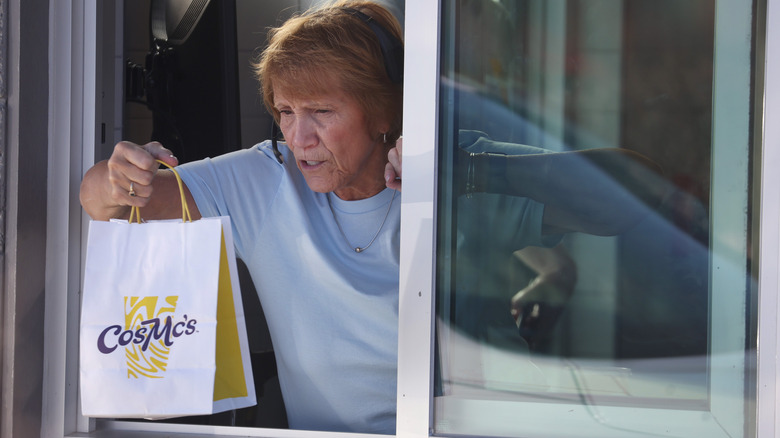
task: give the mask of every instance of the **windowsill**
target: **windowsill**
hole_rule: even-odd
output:
[[[97,426],[98,430],[88,433],[76,433],[65,436],[68,438],[203,438],[207,437],[212,438],[216,436],[227,437],[236,437],[291,438],[341,438],[345,437],[354,438],[387,438],[389,435],[367,434],[354,434],[339,432],[330,432],[284,429],[197,425],[175,424],[148,422],[138,422],[103,420],[98,420]]]

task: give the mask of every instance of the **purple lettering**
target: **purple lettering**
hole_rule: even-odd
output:
[[[174,344],[171,340],[172,318],[168,316],[164,325],[161,326],[159,318],[155,318],[144,321],[140,324],[145,325],[150,324],[152,325],[150,334],[147,338],[142,348],[145,351],[152,339],[156,340],[163,339],[163,343],[168,347]]]
[[[197,324],[197,320],[193,319],[191,319],[191,320],[187,322],[187,329],[185,332],[186,335],[190,335],[194,333],[196,329],[195,326]]]
[[[141,345],[141,350],[146,351],[153,340],[162,340],[165,346],[170,347],[174,344],[174,339],[186,335],[190,335],[196,332],[196,327],[197,321],[194,319],[187,319],[187,315],[184,315],[184,320],[173,324],[171,316],[166,317],[164,325],[158,317],[143,321],[133,330],[128,330],[122,331],[122,326],[118,325],[112,325],[103,330],[103,332],[98,336],[97,345],[99,351],[104,354],[108,354],[114,351],[119,346],[126,346],[131,343]],[[108,338],[109,336],[116,339],[111,347]]]
[[[121,332],[121,326],[117,325],[113,325],[106,328],[99,336],[97,342],[97,346],[99,351],[104,354],[109,354],[117,348],[116,344],[112,347],[108,347],[105,342],[105,338],[108,333],[112,331],[114,335],[115,335]]]
[[[133,343],[135,344],[139,344],[143,343],[146,337],[146,333],[147,329],[143,327],[142,327],[137,330],[136,329],[135,335],[133,339]]]
[[[180,337],[183,333],[183,329],[179,327],[183,327],[185,326],[185,322],[178,322],[173,326],[172,333],[174,337]]]
[[[132,342],[133,338],[133,332],[130,330],[126,330],[120,334],[118,341],[119,345],[124,346],[125,346]]]

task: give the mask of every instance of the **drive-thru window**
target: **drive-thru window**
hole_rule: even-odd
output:
[[[778,263],[780,259],[779,134],[774,119],[780,117],[780,35],[778,1],[708,0],[421,0],[386,3],[402,21],[405,33],[403,183],[401,225],[397,436],[572,437],[773,437],[777,429]],[[79,97],[71,112],[54,111],[51,139],[67,125],[71,134],[67,161],[60,151],[49,156],[50,178],[72,188],[91,164],[108,156],[118,139],[141,141],[167,127],[144,102],[147,97],[132,79],[162,65],[149,63],[149,1],[87,0],[51,4],[53,69],[66,68],[71,79],[52,82],[52,94]],[[72,218],[49,231],[68,245],[50,248],[46,272],[65,293],[47,295],[47,348],[67,339],[47,355],[43,386],[58,397],[49,401],[42,427],[46,436],[209,436],[326,437],[334,434],[287,429],[261,310],[249,287],[245,294],[259,405],[253,409],[214,416],[151,422],[85,418],[78,413],[78,281],[88,218],[79,214],[77,190],[71,188],[67,203],[50,202],[48,215]],[[271,119],[264,110],[248,65],[264,42],[266,29],[316,1],[212,1],[188,41],[179,45],[179,59],[196,63],[205,51],[221,62],[195,66],[205,75],[177,92],[197,97],[180,105],[222,108],[190,119],[187,133],[218,117],[220,127],[197,135],[207,146],[182,150],[177,156],[194,159],[252,145],[270,137]],[[635,199],[636,220],[616,233],[548,233],[544,245],[524,246],[515,210],[521,195],[475,177],[478,169],[533,184],[565,184],[571,175],[544,164],[547,155],[616,147],[645,157],[661,170],[646,176],[658,191],[651,201]],[[519,160],[542,159],[521,174],[501,166],[507,156]],[[77,47],[81,57],[62,57],[63,47]],[[495,147],[487,152],[478,148],[486,141]],[[622,191],[621,181],[610,180],[616,192]],[[578,168],[598,166],[586,158]],[[213,79],[219,87],[202,87]]]

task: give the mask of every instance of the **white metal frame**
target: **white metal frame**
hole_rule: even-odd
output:
[[[57,0],[50,3],[51,72],[50,97],[49,215],[46,273],[46,371],[43,380],[45,406],[42,414],[42,437],[88,436],[92,422],[77,414],[77,345],[73,340],[78,321],[78,277],[81,265],[80,240],[85,220],[78,221],[78,187],[81,176],[94,157],[94,121],[97,0]],[[431,420],[431,387],[434,243],[435,229],[435,147],[437,140],[439,25],[432,17],[439,17],[439,0],[416,0],[407,2],[405,27],[407,40],[406,67],[404,154],[405,186],[416,188],[403,194],[401,265],[398,403],[398,437],[429,437]],[[759,437],[774,437],[780,429],[778,410],[780,363],[777,359],[780,343],[778,334],[780,243],[780,126],[780,117],[780,0],[767,0],[767,20],[762,167],[762,185],[760,241],[758,390],[757,429]],[[328,437],[337,435],[318,432],[166,426],[156,425],[156,429],[167,436],[172,432],[195,433],[202,436],[225,435],[297,437]],[[119,424],[104,436],[133,436],[131,429],[144,430],[150,429]]]
[[[85,420],[77,414],[77,391],[71,383],[76,382],[77,370],[76,358],[81,259],[81,231],[83,223],[81,210],[78,201],[78,188],[85,166],[92,164],[89,159],[94,156],[95,110],[96,0],[73,0],[60,2],[51,2],[49,13],[50,43],[49,153],[46,271],[46,307],[44,357],[46,364],[43,379],[44,400],[41,429],[41,436],[64,436],[78,429],[77,423]]]
[[[401,234],[399,319],[398,397],[397,435],[407,437],[428,437],[430,428],[432,385],[434,297],[433,280],[434,265],[435,215],[436,156],[438,112],[440,17],[439,0],[406,1],[405,40],[414,42],[405,46],[404,133],[403,148],[404,186],[408,189],[403,192],[401,220],[403,224]]]
[[[760,211],[759,288],[758,316],[757,411],[756,428],[758,437],[773,437],[780,433],[780,419],[778,401],[780,397],[780,385],[777,380],[780,375],[780,361],[778,355],[780,344],[778,317],[780,313],[780,301],[777,296],[780,291],[780,208],[780,139],[780,88],[780,0],[766,0],[766,23],[763,114],[763,139],[761,161],[761,207]]]

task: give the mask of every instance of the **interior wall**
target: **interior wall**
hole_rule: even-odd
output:
[[[251,70],[251,63],[259,54],[265,43],[268,28],[281,24],[295,12],[307,9],[313,2],[305,0],[236,0],[238,59],[238,75],[240,94],[241,147],[246,148],[270,138],[272,118],[265,110],[259,91],[259,86]],[[125,1],[123,23],[124,29],[123,58],[142,65],[149,47],[148,30],[149,10],[150,0]],[[123,125],[121,131],[122,139],[144,144],[151,137],[152,127],[152,114],[145,106],[135,103],[125,103],[124,109]]]

